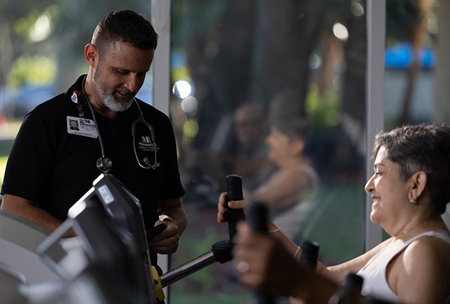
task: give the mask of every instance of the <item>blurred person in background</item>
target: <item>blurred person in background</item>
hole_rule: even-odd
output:
[[[234,132],[237,139],[236,152],[230,159],[232,163],[233,173],[241,176],[243,185],[244,191],[252,191],[256,188],[274,172],[275,168],[275,164],[269,160],[268,156],[269,150],[269,145],[264,141],[269,131],[265,109],[261,105],[251,102],[247,102],[240,105],[234,113]]]
[[[294,91],[280,93],[270,104],[270,120],[271,130],[266,141],[270,148],[268,158],[277,165],[277,170],[247,197],[250,201],[265,203],[270,209],[270,217],[277,226],[291,239],[301,243],[301,213],[308,208],[313,208],[313,200],[319,189],[319,177],[312,165],[311,161],[304,153],[306,144],[307,122],[301,115],[299,98]]]

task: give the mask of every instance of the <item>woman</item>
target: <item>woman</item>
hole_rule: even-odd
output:
[[[450,199],[450,128],[444,126],[421,125],[402,127],[386,133],[381,133],[376,136],[373,154],[375,172],[364,188],[371,196],[373,200],[370,218],[372,222],[380,224],[391,237],[363,255],[340,265],[328,267],[318,264],[316,272],[327,278],[337,286],[343,282],[347,273],[356,273],[364,278],[364,290],[378,298],[395,303],[443,303],[450,295],[450,233],[441,217]],[[278,240],[250,233],[247,226],[241,227],[235,250],[235,260],[242,282],[250,286],[259,287],[264,286],[265,290],[278,294],[300,297],[315,296],[310,294],[305,296],[305,278],[296,274],[303,269],[291,258],[286,258],[289,254],[299,260],[302,250],[287,239],[273,224],[269,222],[269,228]],[[225,209],[224,194],[219,201],[218,222],[224,222]],[[249,202],[243,201],[229,203],[230,208],[241,208]],[[323,290],[320,296],[329,297],[337,288]],[[278,245],[279,240],[285,245],[285,249]]]
[[[296,93],[288,91],[279,95],[272,101],[270,109],[270,118],[271,130],[265,141],[269,147],[268,159],[277,165],[277,169],[267,180],[251,193],[248,199],[251,201],[265,203],[271,210],[270,219],[281,229],[286,236],[293,240],[299,235],[301,222],[298,211],[314,198],[318,190],[319,182],[318,175],[311,165],[310,159],[304,155],[306,135],[306,122],[297,108],[299,98]]]

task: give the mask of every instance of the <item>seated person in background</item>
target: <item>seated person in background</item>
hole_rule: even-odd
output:
[[[338,284],[342,283],[347,273],[356,273],[364,278],[364,289],[373,296],[394,303],[443,303],[450,295],[450,232],[441,217],[450,199],[450,128],[445,126],[425,125],[399,127],[398,129],[376,135],[373,153],[375,173],[366,184],[365,190],[372,195],[373,201],[370,217],[372,222],[380,224],[391,237],[366,253],[340,265],[326,267],[319,263],[316,272]],[[300,275],[298,262],[291,258],[280,258],[286,250],[298,261],[302,251],[279,231],[269,234],[276,238],[250,233],[248,227],[240,227],[235,249],[235,263],[244,262],[248,264],[244,272],[239,273],[241,281],[246,285],[259,288],[273,294],[305,297],[305,278]],[[225,193],[219,199],[218,222],[226,222],[225,209]],[[228,202],[228,208],[242,208],[249,203],[246,201]],[[269,231],[276,230],[276,226],[269,222]],[[279,246],[280,240],[285,248]]]
[[[312,200],[318,191],[319,183],[319,178],[308,157],[304,155],[307,122],[302,117],[297,105],[299,105],[298,98],[295,92],[285,92],[274,99],[271,104],[270,113],[271,132],[266,139],[270,149],[268,156],[277,166],[277,170],[247,198],[251,201],[264,203],[270,208],[272,220],[283,232],[286,236],[293,240],[299,237],[301,225],[298,212],[301,203]]]
[[[234,133],[238,143],[236,147],[235,155],[226,159],[232,164],[233,172],[243,178],[243,188],[247,191],[253,191],[262,181],[266,180],[275,169],[275,165],[268,159],[269,146],[265,143],[265,138],[268,133],[268,128],[265,110],[261,105],[251,102],[245,102],[238,107],[234,113]]]

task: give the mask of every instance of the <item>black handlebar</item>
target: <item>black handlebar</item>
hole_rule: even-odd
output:
[[[227,191],[227,201],[234,201],[243,200],[242,183],[242,179],[239,175],[231,174],[226,177]],[[229,239],[231,242],[236,233],[236,224],[238,221],[245,220],[245,215],[242,209],[231,209],[231,208],[227,210],[228,220],[229,235]]]

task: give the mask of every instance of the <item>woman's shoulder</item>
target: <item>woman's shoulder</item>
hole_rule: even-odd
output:
[[[395,261],[395,264],[391,270],[392,277],[396,277],[396,280],[389,280],[391,286],[396,286],[392,289],[399,295],[399,300],[403,303],[442,303],[449,296],[450,274],[448,270],[450,267],[450,243],[443,239],[432,234],[424,234],[410,243]]]
[[[441,232],[431,231],[422,234],[408,245],[405,249],[404,254],[404,262],[413,265],[419,263],[426,267],[438,268],[446,266],[445,268],[449,270],[450,264],[450,234]]]
[[[419,235],[415,237],[411,243],[406,249],[410,251],[427,251],[434,252],[438,249],[450,252],[450,232],[441,231],[429,231]],[[448,257],[450,261],[450,253]]]

